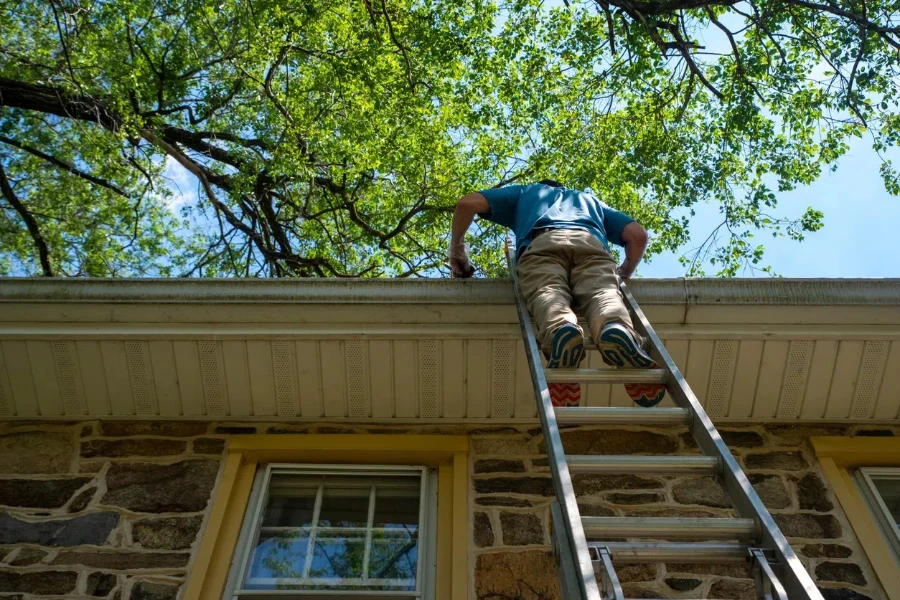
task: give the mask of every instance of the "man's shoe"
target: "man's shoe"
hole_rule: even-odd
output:
[[[658,368],[657,364],[648,353],[641,348],[626,327],[617,322],[607,322],[602,329],[597,343],[602,358],[606,364],[619,368],[634,368],[647,369]],[[652,407],[660,403],[665,394],[665,386],[661,384],[625,384],[625,390],[634,402],[643,407]]]
[[[547,368],[578,368],[584,355],[584,341],[581,329],[576,324],[566,323],[560,327],[554,332],[551,343],[551,353],[547,364]],[[574,383],[552,383],[548,386],[553,407],[571,407],[578,406],[580,402],[580,384]]]

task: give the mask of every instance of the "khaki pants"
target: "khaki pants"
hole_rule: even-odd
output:
[[[561,229],[544,233],[531,243],[519,259],[517,271],[521,290],[538,329],[538,342],[545,354],[549,355],[552,337],[557,328],[567,322],[577,324],[576,312],[584,316],[588,322],[592,338],[596,341],[604,324],[609,321],[617,321],[626,326],[640,345],[642,338],[634,330],[630,316],[618,287],[617,264],[599,240],[585,230]]]

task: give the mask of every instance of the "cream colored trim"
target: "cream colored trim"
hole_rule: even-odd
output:
[[[65,278],[0,278],[0,302],[209,303],[344,303],[411,304],[434,303],[461,304],[512,304],[510,280],[390,279],[290,279],[286,280],[222,279],[87,279]],[[900,305],[900,279],[678,279],[638,279],[628,284],[639,301],[643,304],[734,305]]]
[[[889,600],[900,600],[900,569],[892,552],[885,542],[849,470],[854,467],[891,465],[900,466],[900,439],[895,438],[845,437],[811,437],[810,442],[832,489],[837,497]]]
[[[827,325],[755,324],[748,325],[729,323],[706,324],[693,323],[684,325],[664,324],[653,327],[659,335],[667,340],[685,339],[690,340],[726,340],[730,339],[747,340],[891,340],[900,339],[900,325],[860,325],[848,326],[832,324]]]
[[[832,436],[812,436],[809,440],[818,458],[831,458],[838,466],[847,468],[869,466],[900,466],[900,438],[892,437],[854,437]]]
[[[252,461],[246,461],[240,453],[228,452],[225,468],[218,487],[215,492],[215,500],[190,572],[183,598],[195,600],[220,600],[222,591],[231,563],[232,556],[240,531],[242,519],[237,507],[246,507],[257,465]]]
[[[368,426],[379,425],[391,428],[397,425],[475,425],[532,426],[540,422],[536,415],[532,418],[508,417],[500,419],[488,417],[458,418],[406,418],[400,417],[380,418],[326,417],[291,417],[287,420],[291,425],[308,424],[327,425],[331,424]],[[71,420],[77,421],[101,419],[105,421],[150,421],[154,422],[181,421],[215,422],[227,426],[238,426],[243,423],[274,425],[285,421],[277,415],[261,416],[235,416],[219,417],[206,415],[186,416],[106,415],[99,417],[91,415],[75,416],[26,416],[2,417],[3,422],[33,422]],[[762,424],[773,423],[794,425],[799,424],[818,424],[825,425],[846,424],[844,419],[826,418],[799,418],[788,421],[764,417],[716,417],[715,424]],[[871,419],[859,423],[868,428],[880,425],[889,426],[898,426],[898,419]]]
[[[138,323],[0,323],[0,338],[14,340],[200,340],[277,340],[321,340],[420,339],[427,338],[450,339],[519,339],[521,335],[518,324],[464,323],[431,324],[333,323],[284,323],[276,325],[257,323],[176,324]],[[690,324],[661,324],[655,328],[658,334],[668,340],[717,340],[728,339],[753,340],[900,340],[900,325],[785,325],[697,324]]]
[[[467,499],[468,481],[469,480],[467,455],[457,451],[453,458],[453,497],[452,518],[453,526],[452,537],[453,551],[451,561],[451,576],[453,581],[452,600],[468,600],[468,586],[461,583],[469,581],[468,572],[468,516],[469,508]]]
[[[210,339],[216,340],[235,339],[241,340],[306,339],[320,340],[327,339],[349,340],[364,339],[416,339],[429,338],[452,339],[519,339],[521,335],[517,324],[399,324],[285,323],[276,325],[251,323],[196,324],[192,323],[162,325],[157,323],[70,323],[60,324],[38,323],[0,323],[0,338],[15,340],[41,339],[46,340],[62,339],[95,340],[116,339],[137,340],[187,340]]]
[[[375,423],[534,422],[535,408],[510,290],[504,281],[313,281],[5,280],[0,291],[0,417],[35,419],[130,418],[253,421],[285,420]],[[645,280],[633,282],[638,298],[701,401],[708,402],[716,422],[890,422],[900,415],[900,400],[891,392],[900,382],[900,280],[763,280],[745,281]],[[586,404],[594,406],[617,405],[626,400],[617,387],[585,386]],[[507,402],[494,402],[497,385],[508,391]]]

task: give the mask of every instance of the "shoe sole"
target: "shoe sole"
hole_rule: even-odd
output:
[[[573,325],[563,325],[554,334],[551,344],[551,356],[547,364],[547,368],[577,368],[584,356],[583,336],[578,328]],[[552,383],[548,386],[553,407],[577,407],[580,403],[581,391],[580,384],[574,383]]]
[[[630,335],[622,328],[609,328],[602,332],[598,341],[598,347],[604,362],[614,367],[653,368],[656,364],[650,356],[638,346]]]
[[[665,395],[665,387],[660,384],[625,384],[624,387],[626,392],[635,403],[642,407],[651,408],[659,404],[663,399]]]
[[[559,408],[574,407],[578,407],[580,404],[581,393],[580,384],[574,383],[552,383],[548,385],[552,406]]]
[[[583,336],[577,327],[572,325],[563,325],[554,334],[551,344],[551,355],[547,365],[550,368],[574,368],[579,365],[584,355]]]
[[[602,332],[598,341],[598,348],[605,363],[616,368],[638,368],[643,369],[658,368],[657,363],[642,349],[635,342],[631,336],[622,328],[615,327]],[[661,402],[665,395],[665,386],[661,384],[625,384],[625,391],[633,401],[640,406],[649,408],[655,406]]]

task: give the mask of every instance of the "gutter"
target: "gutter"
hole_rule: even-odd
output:
[[[507,279],[453,280],[449,279],[175,279],[0,278],[0,303],[239,304],[400,304],[511,305],[513,301],[511,282]],[[723,279],[701,278],[673,278],[669,279],[636,279],[628,284],[638,301],[645,305],[706,305],[871,306],[900,306],[900,279],[829,279],[747,278]]]

